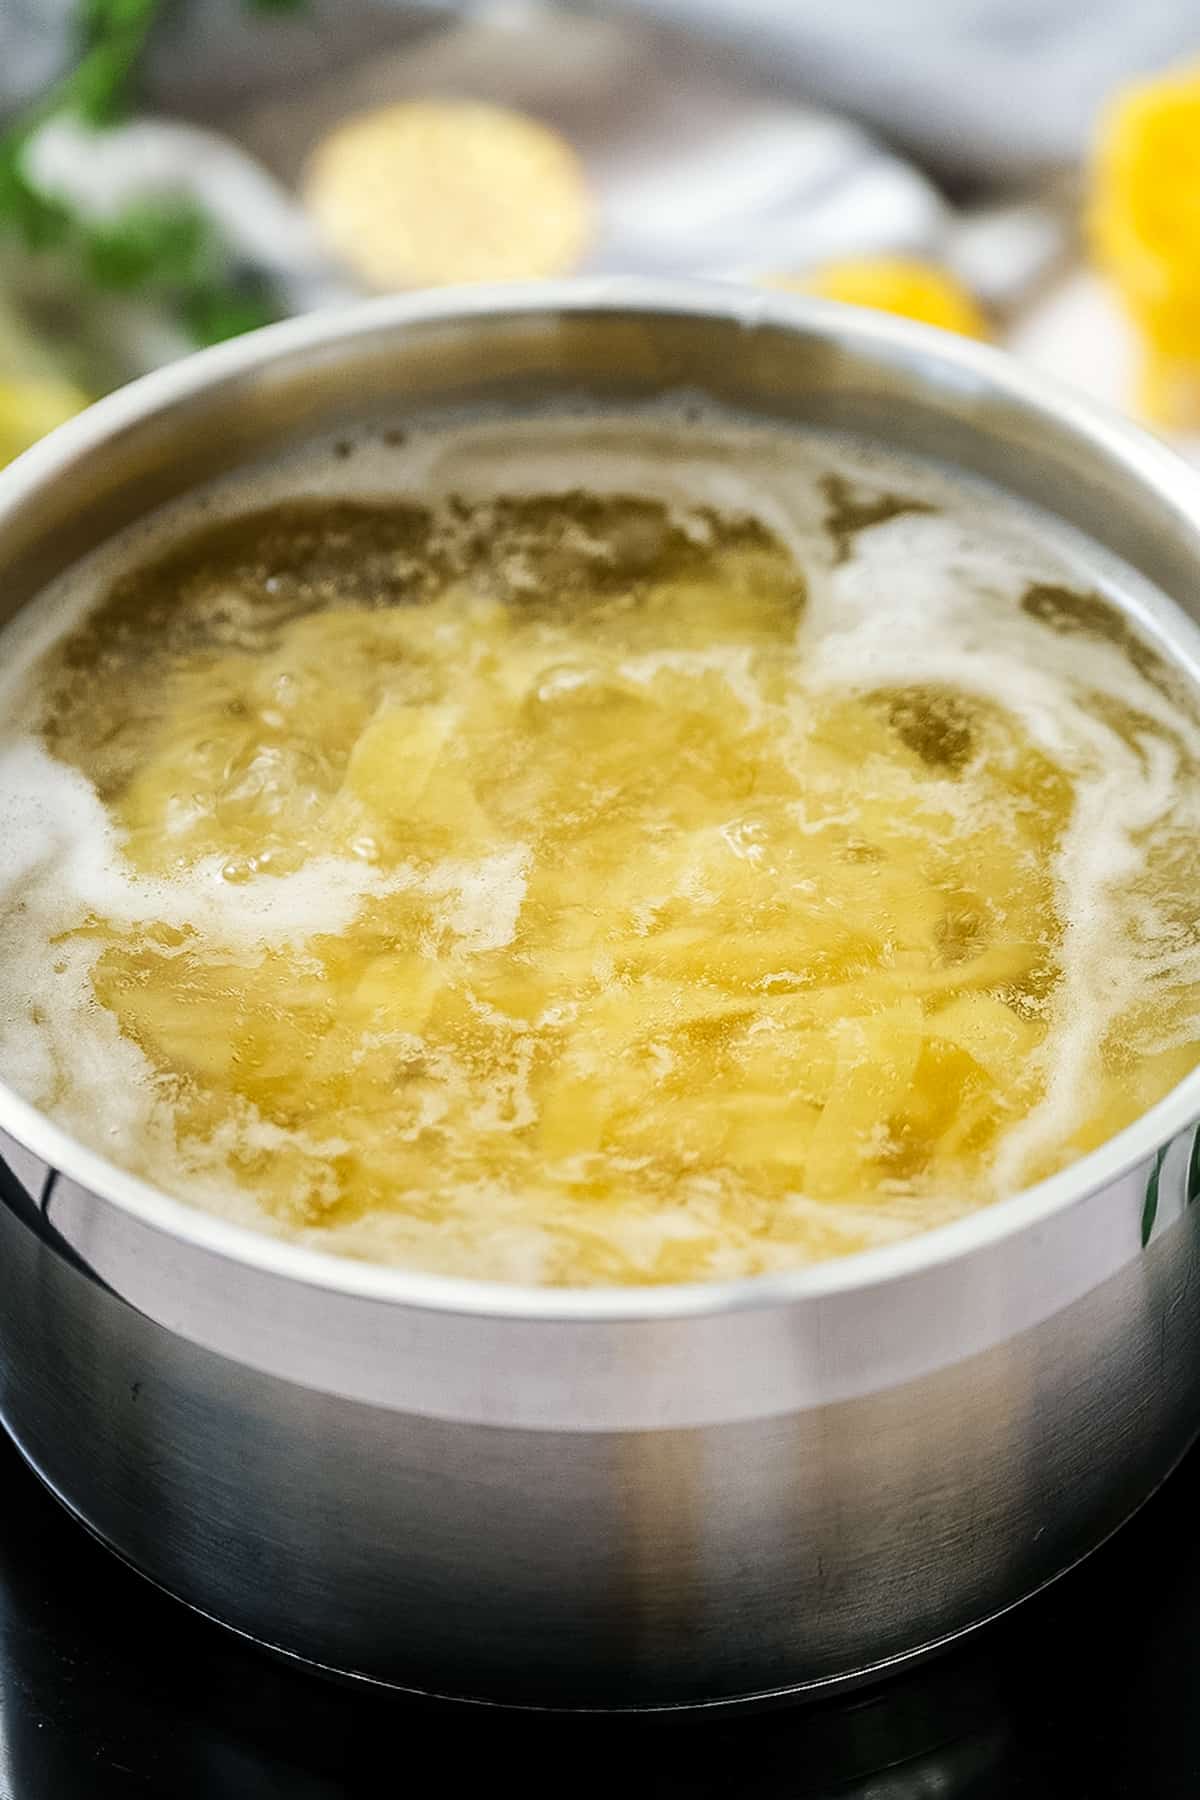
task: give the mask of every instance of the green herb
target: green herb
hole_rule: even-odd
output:
[[[281,316],[278,305],[267,283],[248,276],[240,282],[217,284],[209,288],[199,285],[187,296],[181,308],[183,321],[193,341],[201,347],[220,342],[276,321]]]
[[[0,138],[0,232],[7,230],[32,251],[42,251],[62,244],[71,231],[71,215],[59,201],[43,193],[29,182],[22,165],[26,138],[14,136],[6,139]]]
[[[164,0],[81,0],[77,25],[81,48],[80,60],[66,80],[64,98],[85,120],[97,126],[112,123],[127,112],[152,30],[162,12]]]
[[[150,199],[133,203],[113,219],[91,225],[81,239],[85,268],[96,286],[110,290],[189,287],[209,277],[220,256],[209,217],[190,200]]]
[[[69,259],[84,280],[100,290],[150,293],[165,301],[194,342],[206,345],[279,318],[285,310],[265,279],[236,271],[213,223],[189,195],[135,202],[114,218],[101,222],[86,218],[52,194],[43,193],[28,177],[24,160],[33,133],[57,113],[73,113],[98,130],[124,119],[134,101],[149,39],[171,0],[80,0],[75,18],[79,55],[73,68],[0,137],[0,235],[14,238],[33,254],[54,251]],[[301,10],[306,0],[242,0],[249,11],[282,13]]]

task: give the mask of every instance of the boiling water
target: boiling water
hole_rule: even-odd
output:
[[[178,1195],[257,1227],[358,1257],[509,1281],[642,1283],[737,1276],[844,1254],[952,1219],[1062,1167],[1146,1109],[1199,1061],[1198,717],[1182,679],[1151,647],[1167,606],[1080,541],[993,494],[837,440],[663,416],[475,423],[323,447],[177,508],[73,572],[7,632],[0,751],[0,1066],[11,1083],[81,1138]]]

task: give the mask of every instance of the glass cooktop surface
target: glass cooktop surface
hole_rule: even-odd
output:
[[[611,1719],[506,1714],[483,1708],[428,1704],[338,1685],[271,1657],[190,1612],[125,1568],[58,1507],[0,1437],[0,1800],[91,1800],[162,1795],[163,1800],[331,1800],[396,1792],[474,1793],[504,1788],[525,1795],[610,1791],[667,1800],[715,1797],[878,1800],[1175,1800],[1200,1796],[1200,1449],[1129,1525],[1083,1566],[1004,1619],[915,1670],[846,1697],[750,1713]]]

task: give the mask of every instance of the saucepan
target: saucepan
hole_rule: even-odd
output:
[[[0,1088],[0,1415],[25,1458],[66,1506],[135,1568],[197,1609],[270,1647],[346,1676],[437,1694],[544,1707],[618,1709],[729,1703],[858,1680],[929,1650],[1001,1612],[1091,1551],[1163,1480],[1200,1428],[1199,1074],[1097,1152],[1025,1193],[923,1236],[808,1269],[731,1283],[640,1289],[555,1290],[470,1282],[339,1259],[252,1233],[154,1192]],[[632,403],[691,391],[752,416],[846,429],[994,482],[1084,531],[1200,615],[1200,481],[1166,449],[992,350],[866,313],[715,284],[583,282],[401,297],[275,327],[152,375],[70,423],[0,476],[0,611],[10,616],[75,558],[163,502],[319,431],[443,407],[528,410],[558,400]]]

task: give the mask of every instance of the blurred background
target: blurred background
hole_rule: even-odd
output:
[[[1191,0],[678,0],[474,0],[0,0],[0,461],[105,390],[166,360],[276,318],[383,290],[583,272],[659,272],[808,289],[1000,342],[1200,452],[1200,11]]]

